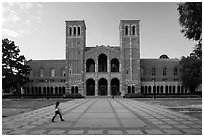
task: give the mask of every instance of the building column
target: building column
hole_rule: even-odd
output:
[[[83,83],[84,87],[84,90],[82,91],[84,96],[88,95],[87,94],[87,92],[86,87],[87,89],[86,84],[86,79]]]
[[[178,85],[175,85],[175,93],[177,94],[178,91],[177,90]]]
[[[122,66],[120,61],[119,66],[119,72],[122,72]]]
[[[163,86],[163,90],[164,92],[162,93],[166,93],[166,85]]]
[[[121,95],[119,96],[123,96],[124,93],[122,93],[122,91],[125,92],[122,90],[122,81],[120,79],[119,83],[120,81],[120,88],[119,86]]]
[[[95,72],[98,72],[98,61],[96,57],[95,62]]]
[[[95,79],[95,96],[98,96],[98,81],[99,80]]]
[[[111,96],[111,92],[110,94],[111,91],[110,88],[111,86],[110,79],[108,79],[108,94],[106,95]]]

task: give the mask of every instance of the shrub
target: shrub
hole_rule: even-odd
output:
[[[63,98],[83,98],[83,96],[79,93],[67,93],[63,95]]]
[[[138,98],[143,97],[143,94],[141,93],[128,93],[126,94],[125,94],[124,98]]]

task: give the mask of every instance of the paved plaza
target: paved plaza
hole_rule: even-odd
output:
[[[166,109],[150,105],[137,101],[129,99],[119,98],[111,99],[113,98],[85,98],[83,99],[77,99],[70,101],[62,103],[60,105],[63,111],[63,118],[65,121],[61,122],[59,118],[60,117],[56,117],[55,122],[51,122],[51,118],[53,117],[54,113],[54,105],[36,110],[31,111],[14,116],[2,118],[2,134],[8,134],[21,135],[19,134],[30,135],[44,134],[49,135],[56,134],[60,134],[67,135],[65,134],[78,135],[82,134],[105,135],[115,135],[119,134],[130,135],[134,134],[139,135],[147,134],[150,135],[166,135],[170,134],[181,135],[202,134],[202,121],[184,114],[176,112]]]

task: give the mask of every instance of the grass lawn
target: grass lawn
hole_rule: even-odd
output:
[[[69,101],[72,99],[56,98],[51,98],[49,99],[2,99],[2,117],[6,117],[14,115],[21,113],[23,113],[27,111],[33,110],[48,106],[53,105],[57,102],[56,101],[62,102]]]
[[[202,98],[158,98],[154,100],[155,99],[149,98],[136,98],[138,99],[133,99],[135,100],[143,102],[149,104],[158,106],[180,112],[202,120]]]

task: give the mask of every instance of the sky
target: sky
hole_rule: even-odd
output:
[[[28,61],[29,59],[36,60],[46,60],[65,59],[65,20],[84,20],[86,25],[86,47],[94,47],[97,45],[102,45],[119,46],[119,26],[120,20],[130,19],[133,20],[140,20],[140,58],[159,58],[160,55],[165,54],[169,56],[169,58],[181,58],[181,56],[187,56],[192,52],[195,42],[186,39],[180,31],[182,29],[178,21],[178,17],[179,17],[177,9],[178,5],[174,2],[164,2],[160,3],[156,2],[151,3],[149,2],[142,3],[142,2],[96,2],[97,3],[88,2],[84,3],[80,2],[75,3],[71,2],[43,2],[45,3],[37,2],[2,2],[2,39],[7,38],[10,40],[14,41],[21,51],[20,54],[25,56]]]

